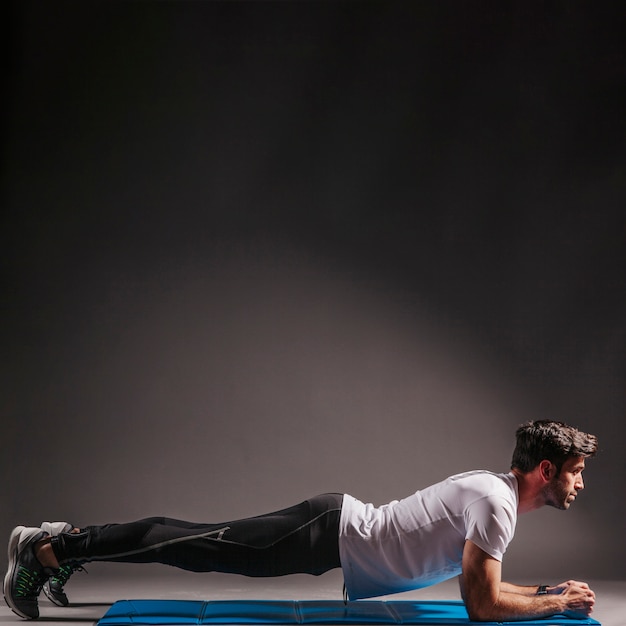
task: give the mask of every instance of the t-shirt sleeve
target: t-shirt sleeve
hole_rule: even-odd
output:
[[[475,501],[467,507],[465,514],[466,540],[470,540],[492,557],[501,562],[508,545],[513,537],[516,517],[511,505],[507,500],[499,496],[486,496]]]

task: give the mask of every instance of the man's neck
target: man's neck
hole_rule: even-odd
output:
[[[541,494],[543,483],[534,471],[524,473],[516,469],[512,469],[511,472],[516,478],[518,482],[518,492],[519,496],[518,513],[523,514],[541,508],[545,503]]]

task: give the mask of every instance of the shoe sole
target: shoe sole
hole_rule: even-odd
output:
[[[55,597],[49,589],[47,583],[43,586],[43,592],[50,602],[59,607],[65,607],[69,606],[69,601],[65,603]]]
[[[30,618],[21,612],[14,604],[10,592],[12,580],[17,562],[19,544],[19,540],[22,532],[26,527],[22,526],[16,526],[10,535],[7,554],[8,556],[8,568],[4,579],[3,590],[5,602],[14,613],[23,618]]]
[[[45,532],[52,537],[59,535],[59,534],[69,532],[73,529],[73,525],[68,522],[64,522],[42,522],[40,526],[41,530]]]
[[[5,602],[14,613],[19,616],[26,619],[36,619],[35,617],[25,614],[14,604],[13,599],[10,593],[11,583],[16,567],[18,560],[21,534],[27,528],[24,526],[16,526],[13,530],[10,536],[9,541],[7,555],[8,553],[8,569],[4,579],[3,590]]]

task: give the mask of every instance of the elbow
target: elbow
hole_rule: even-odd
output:
[[[497,620],[487,613],[479,612],[468,612],[468,617],[471,622],[492,622]]]
[[[495,609],[495,606],[482,605],[471,603],[466,603],[466,608],[468,615],[470,621],[477,622],[497,621],[497,617]]]
[[[492,622],[493,620],[486,617],[481,613],[476,613],[472,611],[468,611],[467,614],[468,617],[470,622]]]
[[[468,614],[468,617],[471,622],[474,622],[487,621],[487,619],[483,617],[481,613],[475,610],[471,610],[469,609],[467,610]]]

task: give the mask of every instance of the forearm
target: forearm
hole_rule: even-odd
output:
[[[538,596],[533,593],[522,593],[501,590],[494,602],[481,602],[471,603],[467,608],[471,619],[479,621],[499,621],[541,618],[564,612],[566,608],[562,599],[556,595],[546,595]],[[518,589],[529,590],[533,588],[527,588],[512,586]]]
[[[565,599],[555,594],[537,595],[538,586],[521,586],[500,581],[499,587],[495,589],[483,586],[467,589],[461,583],[461,591],[470,619],[477,621],[501,621],[540,618],[564,612],[568,609]]]
[[[525,586],[516,585],[511,583],[505,582],[500,582],[500,591],[502,592],[513,593],[526,596],[535,596],[539,588],[539,585]],[[547,592],[550,593],[550,587]]]

